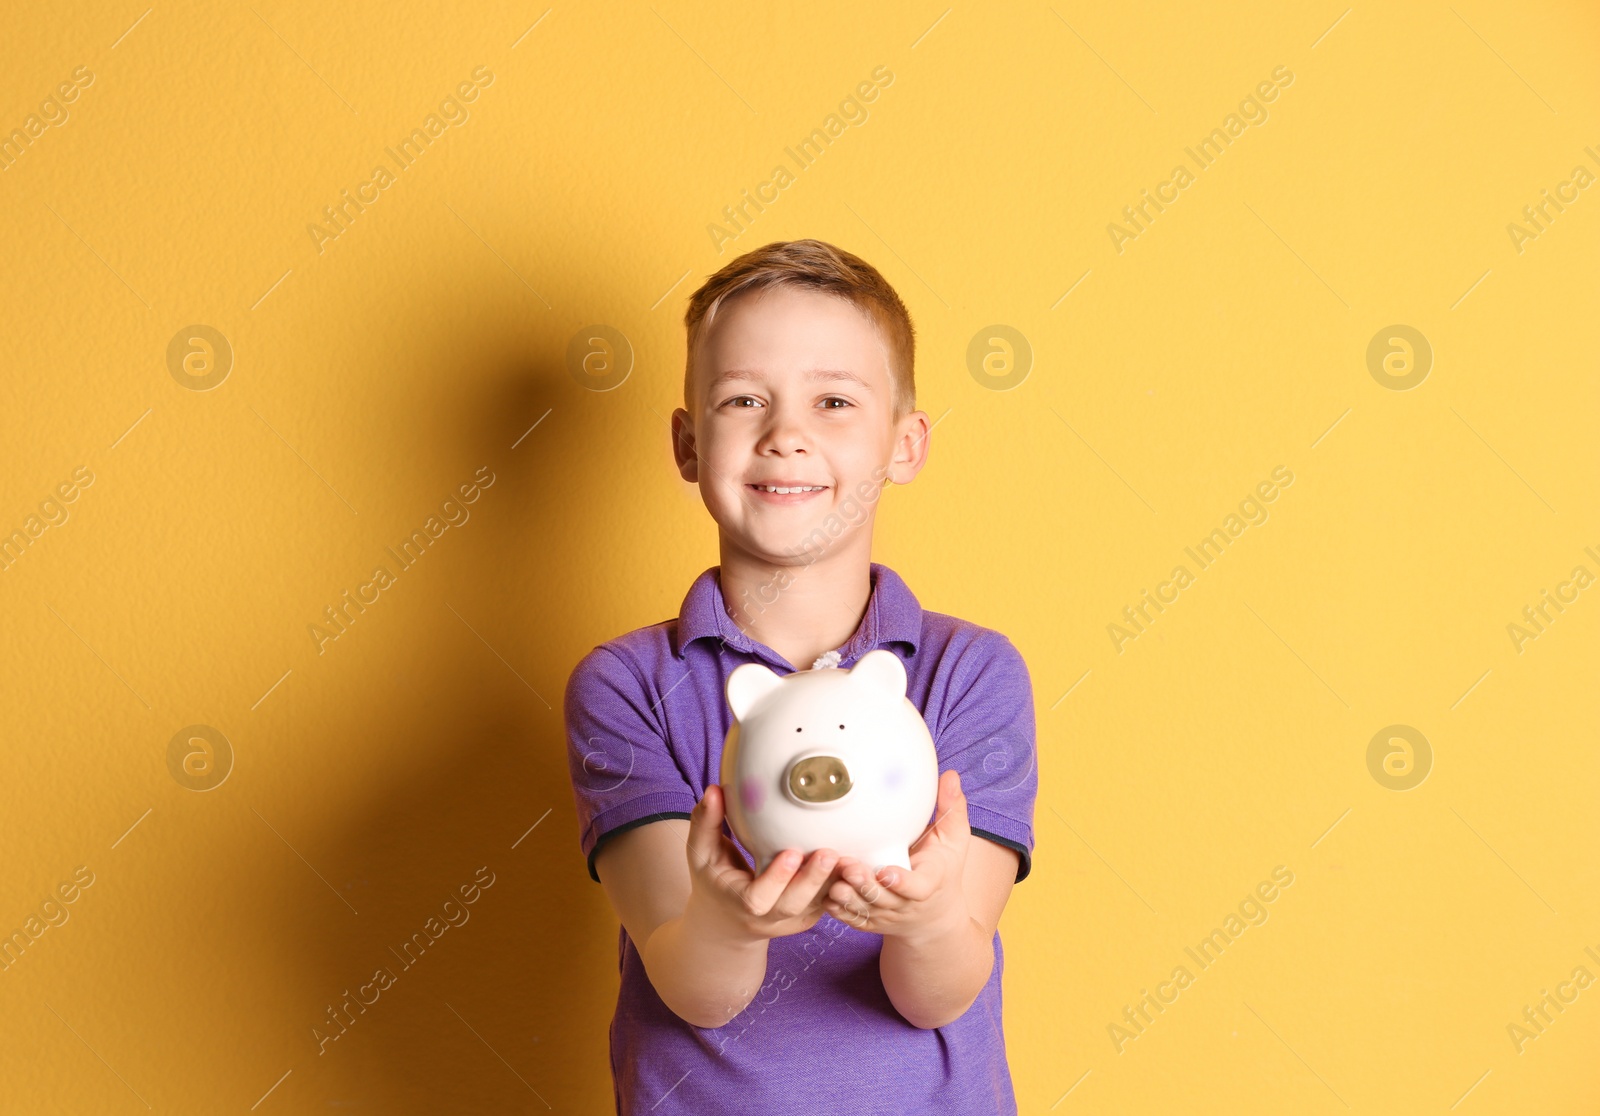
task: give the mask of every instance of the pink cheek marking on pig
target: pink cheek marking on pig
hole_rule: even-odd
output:
[[[753,777],[747,777],[740,783],[740,796],[742,805],[747,813],[755,813],[761,811],[765,798],[765,789],[760,781]]]

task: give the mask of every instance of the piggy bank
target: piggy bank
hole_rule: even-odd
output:
[[[873,871],[889,865],[910,869],[909,846],[926,831],[936,805],[939,773],[935,745],[920,712],[906,696],[907,678],[903,663],[888,650],[871,650],[849,671],[829,665],[781,676],[759,663],[739,665],[727,679],[726,695],[734,720],[725,739],[720,776],[730,829],[755,857],[758,875],[785,848],[807,853],[825,847],[858,859]]]

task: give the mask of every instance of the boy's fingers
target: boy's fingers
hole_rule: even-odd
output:
[[[847,890],[842,891],[837,884],[830,891],[830,896],[840,901],[860,902],[871,903],[882,892],[870,868],[855,857],[843,857],[840,863],[840,881]]]
[[[816,903],[828,880],[838,859],[837,853],[822,848],[812,853],[802,869],[793,878],[773,906],[773,913],[789,917],[799,916]]]
[[[885,868],[873,881],[891,894],[907,900],[919,901],[932,895],[934,891],[933,883],[926,873],[919,873],[896,866]]]
[[[765,915],[770,912],[790,882],[801,863],[801,855],[795,850],[784,850],[775,857],[763,872],[756,876],[745,892],[745,903],[750,912],[757,915]]]
[[[862,866],[858,865],[829,890],[829,897],[838,902],[857,906],[866,905],[888,909],[898,909],[904,905],[903,900],[919,899],[933,891],[924,877],[898,866],[889,866],[874,874]]]
[[[865,908],[873,905],[873,901],[857,886],[844,878],[831,885],[827,893],[827,898],[835,903],[848,908]],[[875,896],[883,897],[884,891],[880,888],[871,888],[869,883],[869,888]]]

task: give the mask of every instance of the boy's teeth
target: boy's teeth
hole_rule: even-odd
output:
[[[760,490],[778,494],[787,494],[821,490],[823,486],[782,487],[766,485],[757,485]]]

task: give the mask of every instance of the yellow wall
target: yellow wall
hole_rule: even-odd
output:
[[[817,235],[877,262],[911,305],[921,337],[920,405],[938,420],[929,469],[883,504],[876,556],[902,572],[925,605],[1006,631],[1031,664],[1040,726],[1036,866],[1005,914],[1007,1039],[1024,1112],[1594,1112],[1600,985],[1519,1044],[1507,1027],[1580,966],[1600,979],[1595,666],[1600,589],[1590,585],[1520,646],[1507,627],[1582,566],[1600,576],[1594,423],[1600,188],[1560,185],[1600,171],[1597,18],[1582,5],[1199,6],[813,5],[781,16],[756,5],[497,6],[470,15],[270,1],[12,11],[0,65],[0,128],[39,132],[1,174],[0,529],[44,528],[0,574],[4,754],[0,928],[22,927],[79,867],[91,882],[0,976],[0,1109],[19,1112],[545,1111],[606,1111],[616,922],[580,860],[558,718],[565,673],[596,642],[674,614],[691,578],[716,560],[714,526],[671,468],[666,418],[680,397],[683,299],[733,254],[772,240]],[[881,66],[893,80],[742,234],[719,245],[707,228]],[[1136,238],[1107,231],[1280,66],[1293,80]],[[629,378],[605,392],[571,374],[568,343],[599,323],[621,332],[634,353]],[[1206,971],[1184,955],[1282,864],[1294,880]],[[1207,570],[1184,555],[1280,466],[1294,479]],[[477,73],[468,112],[375,191],[373,168]],[[493,478],[409,571],[385,553],[478,477]],[[402,974],[323,1054],[311,1028],[382,965]],[[1395,724],[1415,729],[1432,753],[1421,785],[1391,790],[1378,773]],[[1114,1040],[1125,1007],[1186,963],[1195,979],[1138,1039]],[[405,971],[390,953],[466,887],[471,915]],[[321,649],[308,628],[382,564],[395,580]],[[1136,639],[1107,629],[1181,563],[1194,578]],[[1427,376],[1406,391],[1380,365],[1404,325],[1427,339]],[[358,187],[374,200],[335,238],[306,231]],[[1576,198],[1534,238],[1507,227],[1558,188]],[[65,116],[42,104],[79,72]]]

